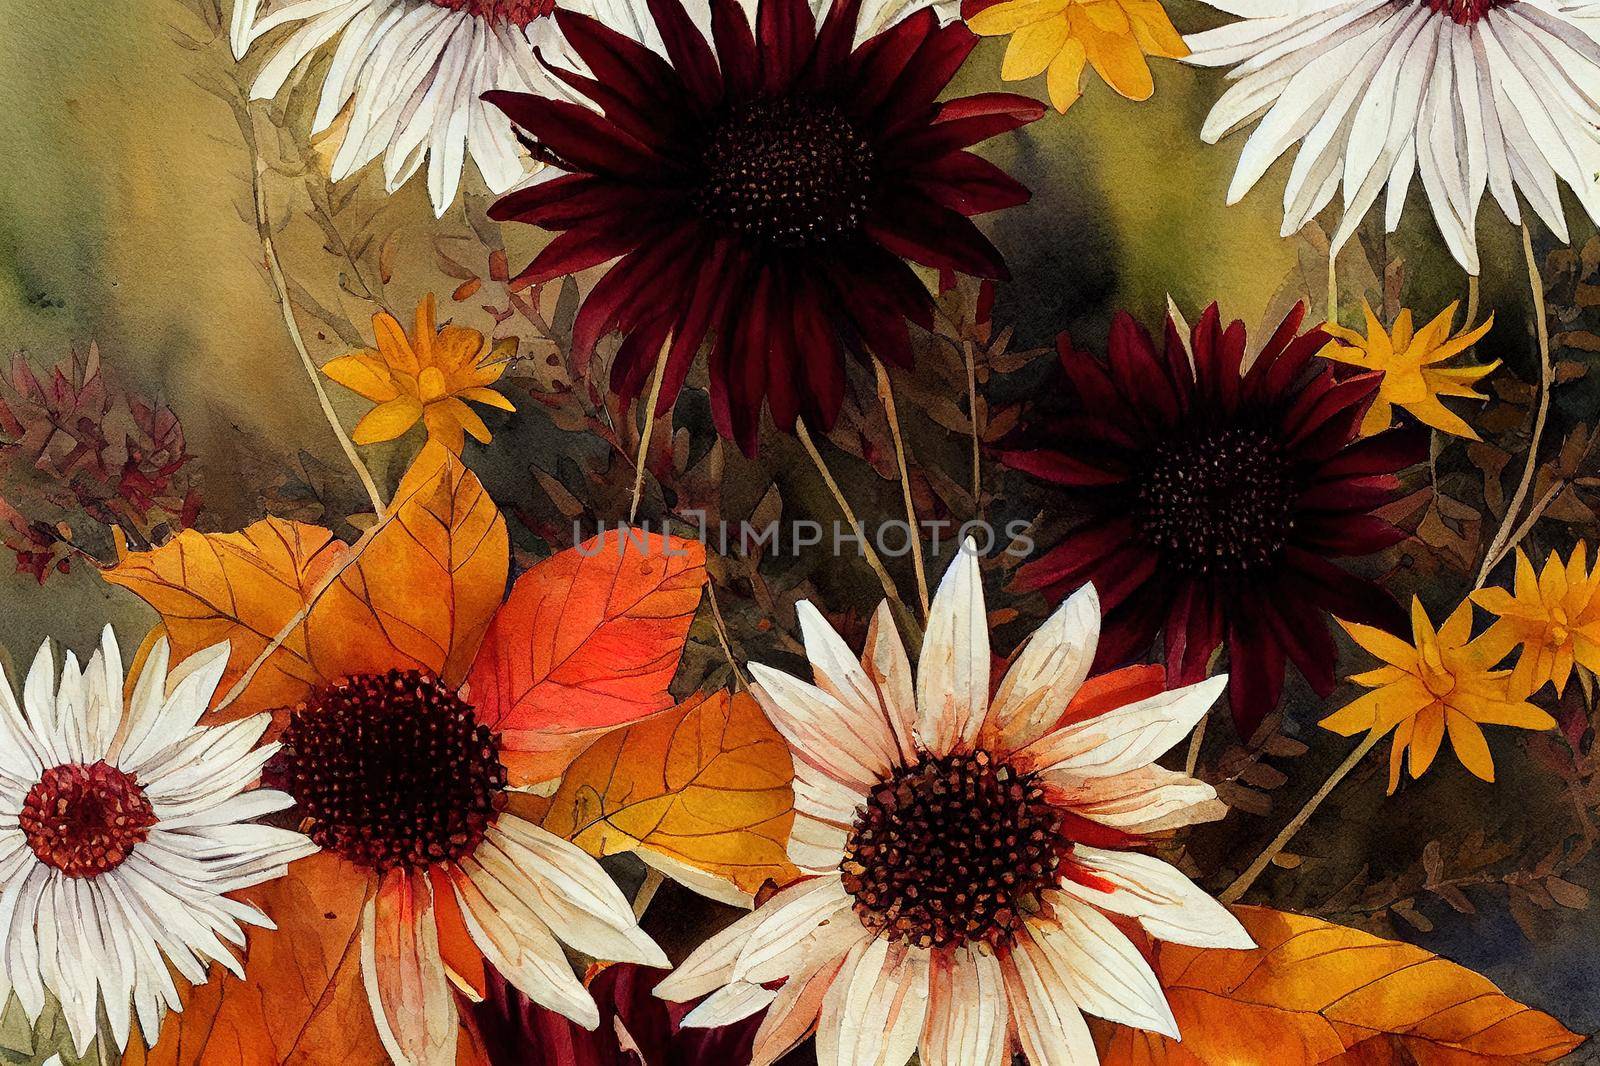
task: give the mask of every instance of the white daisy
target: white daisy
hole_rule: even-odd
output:
[[[1387,189],[1386,226],[1396,229],[1412,177],[1419,173],[1436,221],[1452,253],[1472,275],[1480,272],[1475,232],[1476,213],[1486,187],[1513,223],[1522,222],[1517,191],[1562,240],[1568,240],[1556,177],[1567,183],[1590,216],[1600,221],[1600,22],[1600,3],[1590,0],[1210,0],[1215,6],[1244,20],[1186,38],[1196,65],[1233,67],[1228,76],[1234,83],[1213,108],[1201,132],[1208,143],[1257,120],[1228,193],[1228,203],[1236,203],[1292,144],[1300,143],[1284,194],[1284,236],[1296,231],[1327,205],[1342,184],[1344,213],[1333,240],[1335,251],[1345,243],[1383,190]]]
[[[13,990],[30,1019],[37,1019],[49,990],[58,1000],[80,1056],[96,1035],[97,1008],[103,1004],[118,1049],[127,1046],[131,1004],[144,1034],[157,1034],[165,1009],[182,1009],[169,967],[191,983],[204,983],[212,960],[243,976],[232,946],[244,946],[242,925],[273,926],[258,910],[226,894],[280,877],[290,862],[317,850],[304,835],[253,822],[291,805],[287,794],[253,787],[276,745],[256,746],[271,718],[263,714],[211,728],[198,727],[229,659],[226,643],[200,652],[168,672],[169,649],[164,638],[153,649],[125,706],[121,653],[110,628],[85,669],[69,652],[58,683],[49,644],[41,648],[26,679],[20,708],[0,668],[0,935],[4,943],[0,1003]]]
[[[656,989],[678,1002],[710,994],[685,1024],[720,1025],[768,1008],[755,1041],[754,1066],[770,1065],[816,1028],[819,1066],[901,1066],[915,1050],[927,1066],[1000,1066],[1019,1048],[1035,1066],[1065,1066],[1097,1061],[1084,1013],[1177,1037],[1175,1020],[1149,964],[1107,914],[1134,919],[1153,937],[1190,945],[1243,948],[1252,943],[1237,919],[1169,864],[1137,849],[1146,835],[1219,816],[1223,808],[1211,786],[1153,763],[1193,728],[1224,689],[1225,677],[1165,692],[1158,668],[1134,668],[1086,681],[1098,641],[1101,610],[1091,586],[1074,595],[1033,635],[991,697],[991,653],[978,563],[970,541],[946,574],[933,603],[916,677],[885,604],[876,614],[860,661],[809,602],[798,607],[814,685],[754,663],[755,695],[795,752],[795,816],[788,857],[809,874],[700,947]]]
[[[327,131],[348,107],[348,122],[332,160],[331,175],[338,182],[382,155],[388,191],[394,192],[418,171],[426,157],[429,196],[440,216],[456,198],[466,157],[470,155],[491,191],[501,193],[527,180],[539,166],[520,146],[508,118],[481,100],[483,93],[498,88],[566,99],[571,93],[536,58],[573,70],[553,18],[555,0],[235,0],[231,41],[240,59],[253,44],[284,26],[296,29],[279,41],[252,83],[252,98],[270,99],[308,70],[310,56],[335,42],[312,125],[313,135]],[[569,5],[643,41],[647,17],[642,4],[624,0],[585,0]]]
[[[396,191],[428,161],[428,190],[437,215],[442,215],[456,198],[466,157],[470,155],[491,191],[500,194],[531,179],[541,167],[521,146],[507,117],[480,99],[490,89],[517,91],[579,103],[585,102],[544,65],[581,73],[587,68],[568,50],[552,16],[557,6],[590,15],[614,30],[666,54],[644,0],[504,0],[235,0],[230,37],[235,56],[242,59],[254,43],[285,26],[297,27],[279,42],[252,83],[252,99],[271,99],[312,65],[309,58],[336,40],[312,124],[312,134],[327,132],[348,108],[350,120],[332,160],[331,177],[340,182],[381,155],[388,192]],[[868,38],[922,8],[932,7],[943,24],[959,16],[959,0],[864,0],[857,40]],[[710,9],[703,1],[690,9],[710,39]],[[812,0],[814,10],[823,11],[831,0]],[[741,0],[753,17],[756,0]]]

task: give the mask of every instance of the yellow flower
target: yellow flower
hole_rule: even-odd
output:
[[[1155,88],[1145,55],[1182,59],[1190,53],[1158,0],[1005,0],[968,18],[968,27],[979,36],[1012,36],[1002,64],[1001,78],[1009,81],[1027,79],[1047,72],[1047,87],[1051,104],[1062,114],[1081,96],[1081,77],[1086,62],[1119,94],[1132,100],[1148,100]]]
[[[1451,336],[1458,302],[1452,304],[1426,326],[1413,334],[1411,311],[1402,310],[1391,333],[1385,331],[1369,306],[1364,303],[1367,337],[1333,323],[1324,324],[1324,330],[1336,338],[1320,353],[1323,357],[1384,374],[1379,391],[1363,422],[1361,432],[1368,435],[1387,429],[1393,422],[1393,407],[1400,406],[1427,425],[1446,433],[1477,440],[1479,434],[1441,403],[1441,397],[1487,399],[1472,387],[1500,365],[1498,360],[1486,365],[1444,367],[1439,365],[1469,349],[1492,328],[1493,315],[1475,329]]]
[[[1529,695],[1553,680],[1558,695],[1563,692],[1575,661],[1589,670],[1600,672],[1600,569],[1588,570],[1585,544],[1580,542],[1565,565],[1554,552],[1550,553],[1542,573],[1536,575],[1530,561],[1520,548],[1516,553],[1515,594],[1500,588],[1485,588],[1473,593],[1473,601],[1498,617],[1483,638],[1489,650],[1504,654],[1520,644],[1522,649],[1512,673],[1511,692]]]
[[[365,349],[330,361],[321,369],[330,378],[377,404],[355,427],[351,439],[362,445],[397,439],[422,419],[430,437],[459,455],[466,432],[482,443],[491,441],[489,430],[465,400],[514,412],[514,404],[489,386],[499,380],[516,349],[515,337],[493,345],[479,331],[455,325],[436,328],[435,296],[428,294],[418,306],[413,335],[408,337],[398,319],[384,311],[372,317],[377,349]]]
[[[1468,770],[1485,781],[1494,781],[1494,765],[1481,726],[1487,724],[1533,729],[1552,729],[1556,723],[1547,713],[1512,695],[1508,687],[1510,671],[1490,669],[1505,653],[1496,654],[1482,639],[1470,640],[1473,612],[1471,600],[1462,603],[1436,632],[1419,600],[1412,599],[1413,644],[1379,629],[1340,621],[1354,641],[1387,665],[1349,678],[1373,690],[1321,721],[1322,726],[1346,737],[1366,730],[1378,738],[1394,729],[1388,789],[1392,794],[1398,783],[1403,755],[1409,750],[1409,771],[1415,779],[1430,767],[1447,731],[1456,755]]]

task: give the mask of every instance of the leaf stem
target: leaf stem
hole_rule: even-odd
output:
[[[633,912],[636,920],[642,919],[659,889],[665,880],[665,876],[653,867],[647,865],[644,879],[632,903]]]
[[[1338,293],[1336,259],[1336,252],[1330,244],[1328,259],[1327,284],[1327,323],[1338,324]]]
[[[1525,221],[1522,227],[1523,244],[1536,320],[1536,337],[1541,360],[1540,394],[1521,479],[1498,529],[1485,554],[1474,588],[1483,588],[1494,567],[1531,528],[1530,524],[1516,526],[1516,520],[1526,498],[1537,468],[1539,447],[1546,423],[1553,380],[1546,307],[1542,281],[1532,247],[1530,230]]]
[[[734,655],[729,634],[720,610],[715,583],[708,574],[706,585],[715,630],[730,667],[740,687],[748,689],[748,681],[741,669]]]
[[[319,369],[308,352],[296,320],[287,283],[275,246],[267,200],[265,179],[267,164],[250,129],[248,138],[252,159],[252,184],[256,226],[265,262],[290,340],[300,359],[328,423],[371,500],[375,513],[381,517],[385,512],[381,494],[372,476],[343,427],[321,382]]]
[[[930,603],[919,525],[913,500],[905,449],[890,380],[885,365],[874,355],[873,362],[877,379],[877,392],[886,414],[894,445],[907,521],[910,527],[908,537],[911,547],[917,587],[923,618],[927,617]]]
[[[1222,903],[1232,903],[1239,900],[1272,861],[1294,837],[1337,786],[1364,758],[1386,734],[1374,729],[1347,757],[1245,871],[1217,897]]]
[[[641,498],[647,457],[654,428],[654,423],[668,356],[674,337],[669,333],[662,345],[655,367],[652,384],[649,394],[636,462],[636,468],[628,520],[631,525],[635,519]]]
[[[885,594],[891,601],[904,607],[904,603],[871,542],[816,446],[802,417],[795,422],[795,432],[847,521],[855,531],[860,533],[859,539],[866,561],[878,578]]]
[[[973,503],[977,515],[981,518],[984,510],[982,499],[980,429],[978,422],[978,404],[975,363],[976,359],[975,344],[968,338],[963,343],[967,379],[971,449],[971,468]]]

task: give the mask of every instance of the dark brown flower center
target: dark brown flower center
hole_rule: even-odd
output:
[[[866,927],[925,948],[977,941],[1000,944],[1009,940],[1038,903],[1038,893],[1059,883],[1072,843],[1061,833],[1061,819],[1031,775],[1025,775],[983,752],[924,758],[916,765],[901,769],[872,791],[848,838],[841,867],[844,886],[855,898],[855,910]]]
[[[1278,445],[1264,432],[1236,426],[1162,444],[1154,453],[1138,483],[1140,530],[1146,541],[1160,549],[1171,564],[1183,572],[1214,575],[1246,572],[1272,565],[1293,530],[1293,508],[1297,493],[1291,470]]]
[[[479,17],[492,24],[509,24],[522,29],[537,19],[551,14],[556,6],[555,0],[430,0],[434,5]]]
[[[704,217],[747,236],[784,248],[818,246],[856,233],[866,215],[875,184],[875,154],[871,145],[859,134],[836,106],[802,98],[773,98],[744,103],[729,110],[711,132],[702,155],[703,177],[693,196],[696,208]]]
[[[474,851],[501,807],[507,776],[499,757],[499,736],[477,720],[472,708],[437,679],[416,671],[393,671],[379,675],[360,675],[318,687],[294,712],[281,740],[282,748],[265,775],[268,784],[291,793],[304,831],[320,846],[379,873],[402,867],[415,870],[458,859]]]
[[[73,878],[94,878],[123,864],[135,846],[147,839],[149,830],[158,820],[144,791],[133,776],[101,760],[91,765],[67,764],[48,769],[27,794],[18,821],[28,844],[40,861]]]
[[[1433,11],[1446,16],[1461,25],[1472,25],[1478,22],[1491,10],[1514,2],[1514,0],[1420,0]]]

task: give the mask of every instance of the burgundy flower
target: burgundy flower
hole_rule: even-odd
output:
[[[485,94],[521,128],[532,153],[569,174],[501,198],[490,215],[563,232],[520,275],[536,283],[616,259],[577,313],[572,346],[581,364],[609,331],[625,334],[612,371],[612,387],[626,399],[644,389],[667,337],[673,338],[658,411],[670,408],[703,341],[709,337],[712,410],[720,432],[753,452],[764,399],[778,427],[789,431],[799,417],[830,427],[844,397],[845,351],[904,366],[913,359],[906,322],[931,323],[932,299],[907,262],[988,278],[1006,276],[999,252],[967,217],[1026,202],[1028,191],[966,147],[1039,118],[1043,106],[1021,95],[991,93],[941,102],[936,99],[976,42],[960,23],[942,29],[927,9],[853,48],[861,0],[838,0],[819,25],[806,0],[762,0],[752,29],[738,0],[712,0],[709,43],[677,0],[648,0],[668,60],[584,15],[558,9],[554,17],[594,78],[552,71],[598,108],[509,91]]]
[[[1204,678],[1212,651],[1226,641],[1233,714],[1246,737],[1280,699],[1287,658],[1322,696],[1334,688],[1335,652],[1326,615],[1399,631],[1407,620],[1390,593],[1330,561],[1370,554],[1402,540],[1405,534],[1372,512],[1398,497],[1398,472],[1422,459],[1427,436],[1410,427],[1361,438],[1358,429],[1382,375],[1341,376],[1315,355],[1329,340],[1319,328],[1297,336],[1305,307],[1292,311],[1247,370],[1243,368],[1246,339],[1242,322],[1223,330],[1214,304],[1192,330],[1192,359],[1169,319],[1164,354],[1158,354],[1149,335],[1124,312],[1113,321],[1106,363],[1073,347],[1064,335],[1058,342],[1060,361],[1079,402],[1073,412],[1002,458],[1009,465],[1074,491],[1091,515],[1061,543],[1019,570],[1018,582],[1058,599],[1090,581],[1095,585],[1106,613],[1098,663],[1102,668],[1143,653],[1163,630],[1168,671],[1181,684]]]
[[[598,1028],[590,1032],[556,1012],[535,1005],[493,971],[488,972],[487,999],[474,1007],[473,1017],[490,1066],[747,1066],[751,1059],[753,1042],[765,1012],[729,1026],[712,1029],[680,1026],[691,1006],[667,1003],[652,993],[667,971],[620,963],[601,970],[589,984],[601,1013]],[[815,1066],[815,1055],[808,1044],[785,1057],[777,1066]]]

